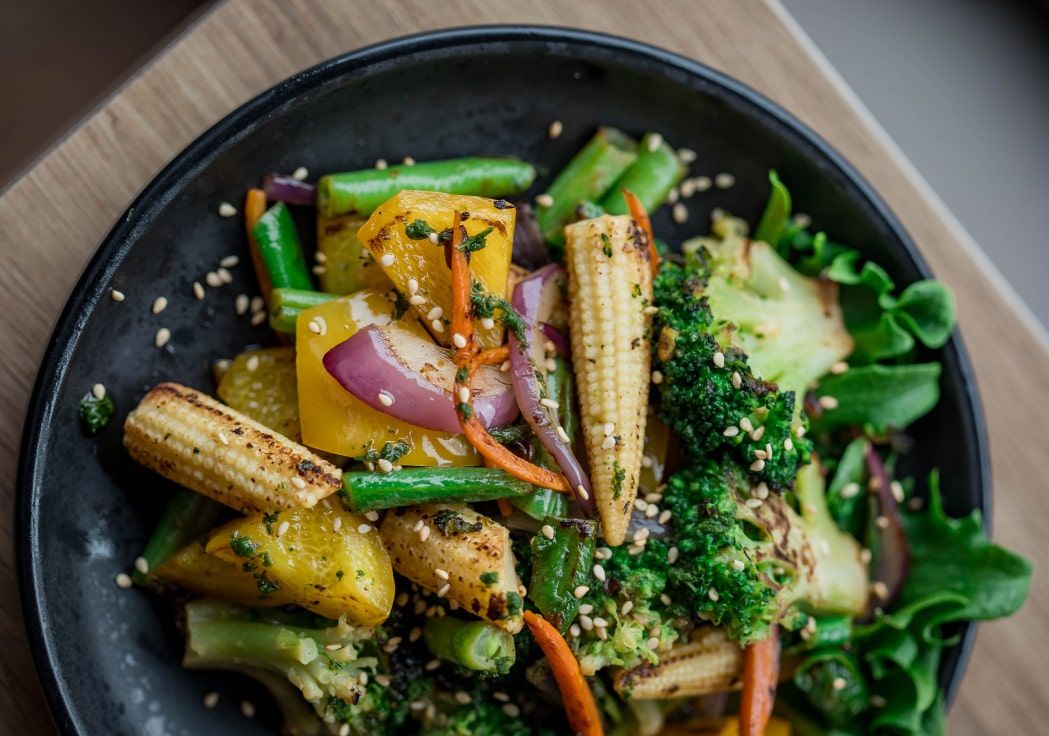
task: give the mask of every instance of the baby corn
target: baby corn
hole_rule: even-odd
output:
[[[311,506],[341,488],[340,471],[305,447],[284,437],[200,392],[175,383],[161,383],[152,389],[128,416],[124,428],[124,445],[135,460],[171,480],[244,513],[262,512]]]
[[[614,679],[614,690],[636,700],[651,700],[692,697],[738,688],[742,677],[743,655],[741,648],[720,629],[706,628],[695,633],[689,643],[677,644],[660,656],[660,663],[654,666],[647,664],[618,672]]]
[[[614,547],[624,542],[638,487],[646,419],[650,369],[650,318],[644,311],[652,302],[652,278],[647,245],[630,216],[604,216],[571,224],[565,228],[565,256],[569,274],[570,320],[572,351],[581,409],[581,421],[590,463],[591,480],[606,542]]]

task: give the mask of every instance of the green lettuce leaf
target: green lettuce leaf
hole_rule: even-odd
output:
[[[828,396],[837,401],[837,407],[830,409],[824,408],[820,416],[812,420],[813,430],[824,431],[843,426],[859,426],[868,428],[876,434],[892,429],[902,429],[932,410],[939,401],[939,377],[942,369],[939,363],[888,365],[870,365],[851,368],[844,373],[823,378],[816,392],[817,396]]]

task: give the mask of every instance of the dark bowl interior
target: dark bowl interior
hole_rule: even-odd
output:
[[[60,729],[69,734],[273,733],[274,715],[263,706],[255,722],[244,721],[235,706],[242,696],[264,704],[262,693],[237,675],[186,672],[179,666],[182,644],[167,606],[144,593],[117,589],[112,580],[138,553],[171,489],[165,481],[133,465],[121,447],[121,421],[151,384],[170,378],[210,391],[209,363],[272,337],[233,312],[234,295],[254,290],[240,219],[216,216],[219,201],[238,201],[263,173],[307,166],[313,174],[371,166],[377,157],[429,159],[471,154],[510,154],[541,164],[544,183],[602,123],[638,134],[658,129],[674,144],[698,151],[694,173],[732,172],[738,184],[727,191],[713,190],[690,200],[690,222],[677,226],[661,211],[655,229],[673,243],[705,230],[714,206],[755,219],[767,192],[766,170],[774,166],[792,189],[798,208],[838,240],[854,244],[905,283],[929,273],[896,219],[847,164],[793,118],[744,86],[689,60],[629,41],[576,31],[504,27],[440,32],[379,45],[325,63],[267,91],[204,134],[159,175],[118,222],[86,270],[60,319],[39,376],[25,431],[18,498],[23,605],[41,678]],[[989,490],[980,415],[965,353],[956,338],[944,350],[943,401],[913,431],[923,451],[906,458],[907,470],[919,474],[940,465],[951,513],[985,507]],[[98,438],[86,438],[77,425],[77,401],[100,380],[118,401],[118,416]],[[231,252],[243,256],[233,283],[196,302],[190,286]],[[945,657],[940,683],[955,689],[970,635]],[[225,695],[213,712],[200,707],[201,694],[215,688]],[[165,325],[174,335],[166,349],[153,348],[154,333]],[[154,317],[149,306],[159,294],[171,300],[166,312]],[[545,136],[548,123],[563,120],[564,134],[553,142]],[[111,286],[128,295],[122,304],[107,298]]]

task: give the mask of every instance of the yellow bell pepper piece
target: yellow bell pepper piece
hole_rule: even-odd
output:
[[[358,237],[358,231],[365,221],[350,215],[331,217],[319,216],[317,218],[317,248],[323,269],[319,274],[321,291],[333,294],[349,294],[365,288],[387,290],[392,287],[390,280]]]
[[[252,574],[243,570],[242,564],[230,562],[205,552],[200,542],[193,541],[152,571],[150,577],[189,590],[207,597],[213,597],[241,605],[259,607],[288,605],[293,602],[287,591],[280,590],[265,594],[260,591],[256,580]]]
[[[279,347],[243,352],[236,357],[222,376],[217,391],[219,397],[224,403],[269,428],[295,441],[300,441],[300,428],[296,382],[296,373],[294,349],[290,347]]]
[[[412,449],[398,461],[407,466],[461,465],[479,465],[479,455],[463,436],[423,429],[394,418],[363,403],[343,388],[325,369],[322,360],[327,351],[350,337],[359,329],[370,324],[387,325],[395,321],[396,305],[386,294],[373,290],[362,291],[306,310],[298,317],[296,332],[298,391],[303,444],[317,449],[349,457],[361,457],[371,449],[380,450],[386,442],[404,440]],[[397,325],[423,336],[427,334],[409,312]],[[311,322],[325,327],[318,332],[308,328]]]
[[[406,227],[420,219],[437,233],[450,228],[456,211],[470,215],[462,221],[468,237],[492,227],[485,240],[485,247],[472,253],[470,263],[471,274],[489,294],[506,299],[516,211],[511,205],[497,207],[494,200],[479,197],[408,190],[399,193],[375,210],[357,234],[402,294],[422,297],[413,307],[437,340],[448,346],[451,339],[448,328],[451,312],[451,272],[445,260],[444,248],[436,245],[428,238],[416,239],[407,236]],[[478,324],[477,337],[483,348],[496,347],[503,343],[504,330],[498,322],[491,329]],[[409,280],[417,281],[417,289],[409,289]]]
[[[254,575],[261,576],[295,603],[333,620],[345,615],[349,622],[365,626],[375,626],[386,620],[392,607],[395,591],[392,563],[376,529],[361,515],[349,512],[337,503],[312,508],[284,511],[271,515],[258,514],[237,519],[214,531],[205,550],[227,562],[252,565]]]

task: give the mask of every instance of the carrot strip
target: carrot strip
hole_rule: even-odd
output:
[[[555,627],[544,618],[526,609],[523,614],[524,620],[549,663],[560,692],[572,732],[578,736],[603,736],[604,732],[596,702],[577,661],[569,646]]]
[[[654,276],[658,271],[660,259],[658,252],[650,219],[644,206],[635,194],[629,190],[624,188],[622,192],[631,216],[646,235],[648,246],[651,267]]]
[[[514,511],[513,505],[506,498],[500,498],[496,500],[500,513],[504,517],[508,517],[512,515]]]
[[[461,335],[467,343],[456,351],[456,380],[453,388],[460,425],[464,434],[489,465],[501,468],[518,479],[563,493],[571,493],[571,486],[563,475],[549,471],[515,455],[492,437],[474,415],[471,387],[473,376],[478,366],[498,364],[508,359],[510,349],[506,346],[479,352],[475,341],[470,299],[471,285],[468,259],[461,249],[463,231],[460,225],[460,216],[457,211],[453,217],[452,238],[447,250],[451,276],[452,295],[451,316],[453,334]]]
[[[747,646],[744,653],[744,665],[742,691],[740,705],[740,736],[763,736],[772,713],[778,680],[780,645],[778,628],[773,625],[767,639]]]
[[[268,304],[271,290],[271,284],[269,274],[256,243],[252,235],[252,230],[266,210],[266,195],[262,189],[250,188],[246,194],[244,206],[244,216],[251,258],[263,298]]]

